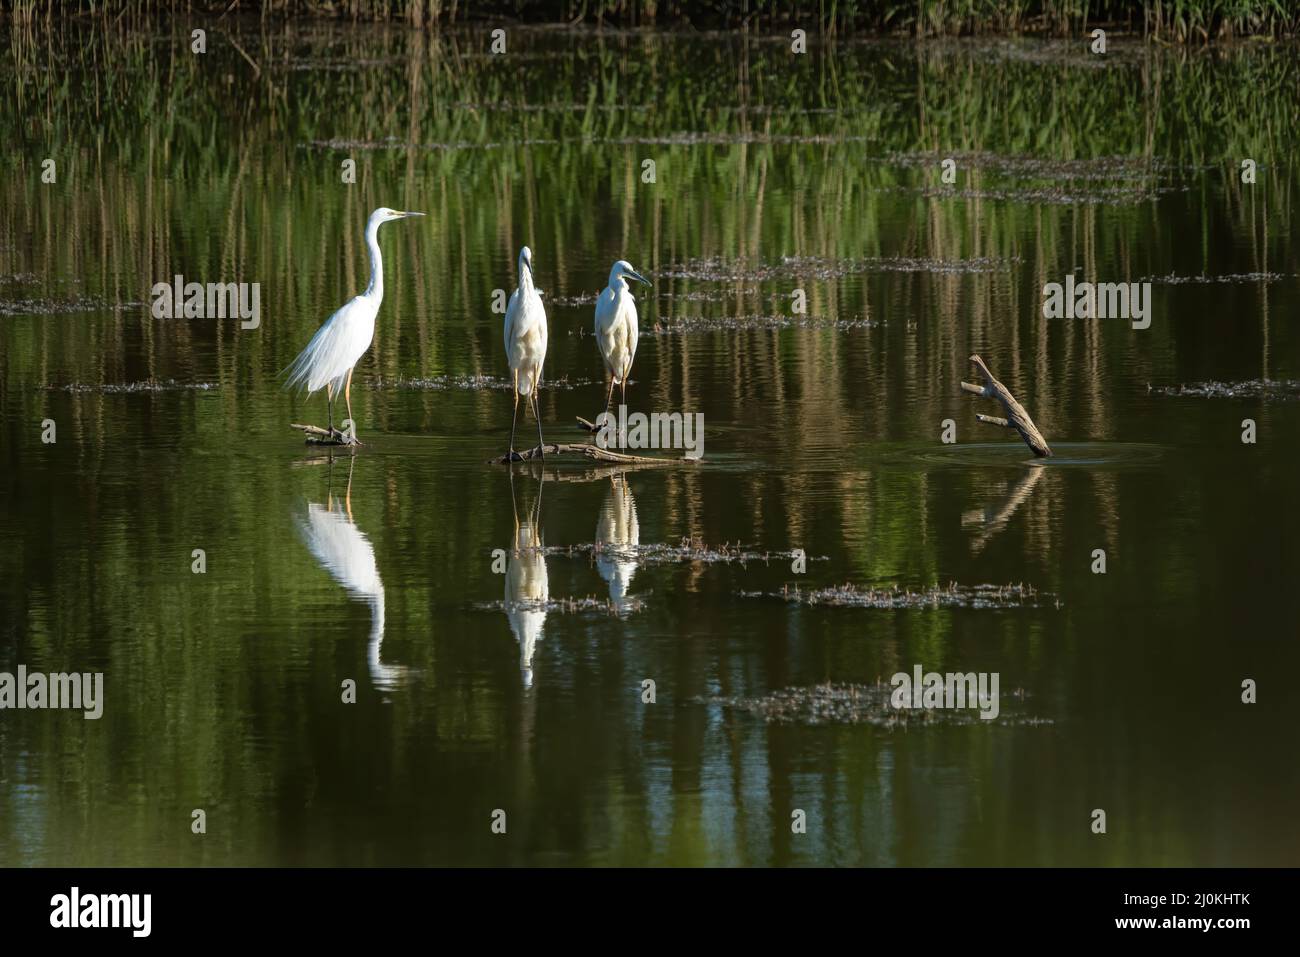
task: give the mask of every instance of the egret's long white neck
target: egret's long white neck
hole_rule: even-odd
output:
[[[377,238],[378,229],[384,220],[373,216],[367,227],[365,236],[371,263],[371,279],[364,295],[382,301],[383,293],[383,280],[382,257]]]
[[[519,263],[518,271],[519,277],[518,287],[522,297],[527,297],[533,292],[533,282],[531,268],[521,256]]]
[[[629,287],[620,269],[616,267],[610,272],[608,286],[617,293],[627,291]]]

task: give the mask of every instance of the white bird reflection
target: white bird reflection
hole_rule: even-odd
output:
[[[611,476],[611,485],[600,510],[595,534],[597,570],[608,585],[611,602],[619,613],[626,611],[629,604],[628,592],[637,568],[634,552],[639,544],[639,526],[635,503],[625,475],[617,473]]]
[[[515,529],[514,538],[509,552],[505,580],[504,606],[513,635],[520,647],[520,669],[525,689],[531,688],[533,679],[532,659],[536,643],[542,639],[549,598],[549,584],[540,524],[540,512],[544,474],[539,482],[537,499],[527,521],[520,523],[515,498],[512,471],[510,480]]]
[[[385,625],[385,590],[377,568],[374,550],[366,535],[357,528],[351,514],[350,493],[355,457],[350,457],[347,491],[339,502],[328,492],[326,504],[311,503],[299,526],[304,542],[313,556],[352,597],[364,600],[370,606],[372,618],[367,655],[372,684],[383,690],[390,690],[398,684],[408,670],[404,667],[383,664],[381,650]],[[332,456],[329,465],[332,480],[333,461]]]

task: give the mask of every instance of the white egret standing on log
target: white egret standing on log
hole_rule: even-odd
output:
[[[328,318],[289,367],[286,388],[305,387],[310,395],[322,388],[326,388],[329,417],[329,438],[355,444],[355,423],[348,434],[337,433],[333,426],[332,404],[335,394],[342,390],[347,404],[348,420],[352,419],[350,404],[350,386],[354,366],[371,345],[377,313],[383,297],[382,257],[377,238],[378,229],[384,222],[425,215],[419,212],[399,211],[380,206],[370,214],[365,233],[371,266],[370,282],[365,292],[353,298]]]
[[[504,322],[504,341],[514,390],[514,407],[510,444],[510,457],[515,456],[514,443],[520,394],[529,400],[538,426],[539,454],[545,459],[538,396],[548,339],[547,321],[540,293],[535,289],[532,272],[532,254],[528,246],[521,249],[518,259],[518,287],[510,298]]]
[[[622,401],[625,405],[626,386],[636,351],[639,336],[636,304],[625,278],[629,277],[649,286],[651,281],[638,274],[626,260],[615,262],[609,274],[608,286],[597,299],[595,310],[595,337],[610,380],[605,410],[608,414],[614,384],[622,385]]]

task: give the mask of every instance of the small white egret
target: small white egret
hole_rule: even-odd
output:
[[[328,318],[289,367],[286,388],[305,387],[310,395],[324,387],[327,392],[330,438],[339,438],[347,444],[355,443],[356,428],[354,423],[349,434],[337,433],[333,426],[332,405],[334,395],[342,390],[347,405],[348,419],[352,420],[350,405],[350,386],[354,366],[369,348],[373,339],[376,316],[383,297],[382,257],[377,238],[378,229],[384,222],[425,215],[419,212],[399,211],[380,206],[370,215],[365,232],[371,267],[370,282],[365,292],[353,298]]]
[[[521,249],[518,259],[518,286],[509,301],[504,322],[504,341],[514,390],[514,410],[510,443],[510,454],[513,459],[519,396],[524,395],[530,402],[538,427],[540,456],[545,457],[538,396],[548,339],[547,319],[541,297],[533,283],[531,250],[526,246]]]
[[[622,385],[622,401],[625,405],[626,386],[638,344],[638,319],[636,305],[625,276],[650,286],[650,281],[636,272],[626,260],[615,262],[610,272],[608,285],[598,298],[595,307],[595,333],[597,344],[610,380],[605,409],[608,413],[614,384]]]

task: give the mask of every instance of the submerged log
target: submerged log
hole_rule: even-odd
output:
[[[977,367],[985,382],[983,388],[961,381],[961,388],[964,392],[996,399],[1007,413],[1005,418],[977,414],[977,419],[987,423],[1016,430],[1029,448],[1037,457],[1048,457],[1053,455],[1052,451],[1027,412],[1006,387],[993,375],[979,355],[972,355],[969,360]]]
[[[488,464],[506,464],[513,462],[541,460],[543,447],[548,460],[551,456],[569,455],[579,455],[593,460],[618,464],[657,465],[674,465],[693,461],[687,458],[673,459],[639,456],[616,452],[588,443],[569,444],[561,443],[541,446],[496,457],[490,460]]]
[[[332,431],[327,429],[307,424],[290,423],[290,427],[301,431],[307,435],[307,443],[313,445],[336,446],[360,446],[361,442],[336,429]]]

